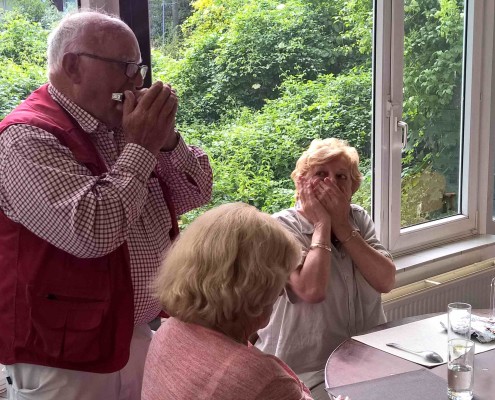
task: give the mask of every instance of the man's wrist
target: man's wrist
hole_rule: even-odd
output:
[[[177,146],[179,142],[180,138],[180,134],[178,130],[174,128],[174,131],[172,136],[173,138],[173,143],[170,145],[165,145],[159,150],[166,152],[174,150]]]

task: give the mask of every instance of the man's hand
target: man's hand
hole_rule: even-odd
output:
[[[174,130],[175,124],[175,120],[178,104],[176,95],[169,85],[163,85],[163,82],[156,82],[147,90],[137,99],[135,94],[131,91],[126,91],[123,112],[123,126],[125,137],[127,142],[141,145],[155,155],[161,150],[171,150],[176,146],[178,138]]]

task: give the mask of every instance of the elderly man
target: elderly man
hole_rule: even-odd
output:
[[[174,128],[178,100],[170,86],[157,82],[148,89],[139,90],[148,69],[142,64],[138,43],[131,29],[119,19],[96,12],[86,11],[66,16],[49,37],[48,57],[49,83],[34,92],[0,123],[0,362],[7,365],[11,399],[106,399],[139,399],[145,358],[151,335],[148,325],[160,312],[160,305],[150,292],[149,285],[178,230],[176,216],[208,202],[211,196],[212,174],[207,157],[200,149],[187,146]],[[112,93],[124,93],[124,102],[113,101]]]

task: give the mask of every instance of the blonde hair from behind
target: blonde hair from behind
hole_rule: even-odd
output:
[[[291,177],[295,183],[297,188],[297,182],[298,178],[307,174],[312,167],[325,164],[333,159],[341,157],[346,160],[349,164],[350,173],[352,182],[352,195],[358,190],[363,178],[359,168],[359,156],[357,150],[353,147],[349,145],[347,141],[336,138],[328,138],[324,139],[316,139],[312,141],[308,149],[302,153],[296,164],[295,170],[291,173]]]
[[[300,256],[300,247],[292,236],[273,218],[244,203],[232,203],[222,205],[208,211],[196,219],[183,233],[169,251],[155,282],[155,291],[165,310],[171,315],[185,322],[193,322],[199,319],[214,327],[220,327],[227,322],[241,325],[250,319],[260,316],[267,307],[273,305],[288,279],[289,274],[298,264]]]

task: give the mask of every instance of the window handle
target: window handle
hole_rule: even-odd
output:
[[[401,139],[402,145],[402,150],[405,150],[407,145],[408,131],[408,125],[406,122],[402,121],[398,121],[397,123],[397,127],[401,129],[402,133],[402,141]]]

